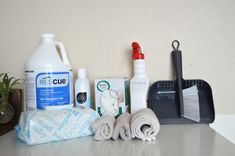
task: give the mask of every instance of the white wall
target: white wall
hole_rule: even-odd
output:
[[[147,68],[148,74],[152,82],[162,79],[172,79],[172,75],[170,59],[171,45],[172,40],[177,39],[181,41],[181,49],[183,53],[183,66],[185,78],[200,78],[208,81],[211,85],[213,90],[216,113],[223,114],[235,113],[235,87],[234,83],[235,77],[234,71],[235,61],[235,49],[234,45],[235,41],[235,0],[99,0],[95,1],[89,0],[0,0],[0,72],[9,72],[13,75],[20,78],[24,78],[24,63],[34,49],[40,42],[40,34],[47,32],[54,33],[57,39],[65,44],[67,50],[74,69],[81,67],[86,67],[88,71],[89,77],[92,81],[95,77],[120,76],[131,76],[132,70],[130,58],[131,42],[138,41],[144,45],[145,49]]]

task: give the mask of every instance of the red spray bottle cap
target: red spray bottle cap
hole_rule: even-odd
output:
[[[133,42],[132,45],[133,50],[132,55],[132,59],[136,60],[139,59],[144,59],[144,54],[142,53],[142,49],[139,43],[135,42]]]

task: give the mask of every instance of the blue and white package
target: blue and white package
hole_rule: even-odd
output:
[[[31,145],[52,142],[70,139],[85,136],[93,135],[93,132],[90,126],[94,121],[100,117],[97,112],[91,109],[70,108],[68,109],[53,110],[49,110],[31,111],[23,112],[20,117],[19,123],[16,129],[18,137],[22,140]]]

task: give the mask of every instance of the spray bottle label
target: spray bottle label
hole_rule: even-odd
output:
[[[37,74],[36,79],[36,93],[37,109],[41,109],[45,107],[46,106],[54,106],[65,105],[70,104],[70,83],[69,78],[70,80],[69,72],[51,72],[47,73],[41,73]]]

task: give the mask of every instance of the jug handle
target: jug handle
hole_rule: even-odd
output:
[[[60,42],[55,41],[55,45],[59,47],[61,53],[62,61],[65,65],[70,66],[70,64],[68,60],[67,54],[65,50],[64,45]]]

